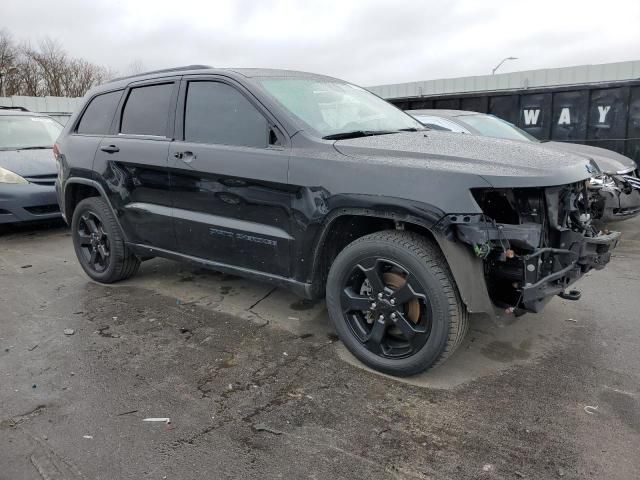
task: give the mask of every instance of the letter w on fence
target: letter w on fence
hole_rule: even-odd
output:
[[[539,108],[532,110],[524,110],[523,112],[525,125],[537,125],[540,112]]]

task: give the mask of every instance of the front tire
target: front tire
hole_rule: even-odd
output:
[[[357,239],[341,251],[331,266],[327,283],[327,305],[330,318],[339,337],[351,353],[369,367],[394,376],[407,376],[416,374],[441,363],[450,356],[460,344],[468,328],[468,314],[458,292],[444,256],[436,246],[417,233],[405,231],[382,231]]]
[[[113,283],[130,277],[136,273],[141,261],[126,247],[122,233],[114,215],[104,199],[100,197],[90,197],[81,201],[74,210],[71,227],[74,247],[79,263],[87,275],[94,280],[103,283]]]

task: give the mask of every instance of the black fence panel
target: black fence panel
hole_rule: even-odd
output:
[[[489,106],[488,97],[464,97],[460,99],[460,109],[462,110],[473,111],[483,113],[487,113],[489,110]]]
[[[454,98],[449,99],[434,99],[434,108],[439,109],[451,109],[456,110],[460,109],[460,99]]]
[[[520,127],[539,139],[583,143],[610,149],[626,155],[633,159],[640,165],[640,79],[616,82],[555,87],[481,92],[413,98],[400,98],[389,100],[403,109],[433,108],[438,109],[459,109],[493,114]]]
[[[591,145],[597,146],[624,153],[627,118],[628,98],[629,89],[625,87],[596,90],[592,91],[589,112],[587,143]]]
[[[505,95],[501,96],[493,96],[489,98],[489,113],[499,117],[510,122],[510,123],[517,124],[518,118],[518,109],[519,99],[518,95]]]
[[[432,100],[424,100],[422,101],[415,101],[411,102],[412,108],[415,109],[432,109],[437,107],[434,107],[434,101]]]
[[[640,166],[640,86],[631,88],[629,105],[627,131],[627,146],[626,144],[625,154],[634,160]]]
[[[550,136],[551,117],[552,111],[551,107],[552,97],[552,93],[546,93],[542,94],[520,95],[520,112],[518,126],[532,135],[539,139],[548,140]]]
[[[558,141],[567,141],[577,143],[583,143],[587,136],[587,127],[589,96],[589,91],[584,90],[580,91],[572,91],[556,92],[553,96],[552,121],[551,138]]]

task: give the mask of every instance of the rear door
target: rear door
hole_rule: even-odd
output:
[[[171,202],[169,192],[168,152],[173,133],[173,122],[179,81],[177,77],[133,84],[125,91],[115,119],[112,134],[103,138],[96,153],[94,168],[119,215],[120,220],[129,242],[170,250],[175,249],[175,238],[171,217]]]
[[[73,159],[73,164],[85,166],[81,170],[78,166],[71,174],[76,177],[92,178],[92,167],[97,149],[103,137],[112,133],[112,125],[115,114],[122,97],[124,89],[99,94],[90,100],[74,126],[72,132],[69,136],[62,136],[57,140],[61,145],[61,150],[68,158]]]
[[[269,112],[243,87],[224,77],[216,77],[200,79],[184,79],[177,108],[176,139],[170,146],[169,153],[175,225],[178,247],[182,253],[221,263],[282,276],[289,275],[290,220],[291,191],[287,184],[289,150],[287,140]]]

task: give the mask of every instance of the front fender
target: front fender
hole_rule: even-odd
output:
[[[455,281],[462,300],[470,313],[485,313],[493,316],[495,312],[495,308],[490,298],[485,279],[483,261],[475,255],[468,246],[447,238],[443,235],[435,234],[434,237],[445,257]]]
[[[312,253],[313,263],[309,276],[314,286],[314,297],[322,296],[322,279],[319,275],[322,271],[322,263],[325,259],[323,247],[336,221],[345,216],[360,216],[380,219],[384,221],[414,226],[423,232],[430,234],[443,252],[463,301],[470,313],[486,313],[493,316],[495,309],[489,296],[485,280],[482,260],[474,255],[471,249],[467,246],[447,237],[439,221],[446,215],[438,208],[428,204],[400,199],[369,195],[340,195],[330,199],[325,203],[336,207],[325,215],[316,230]]]

